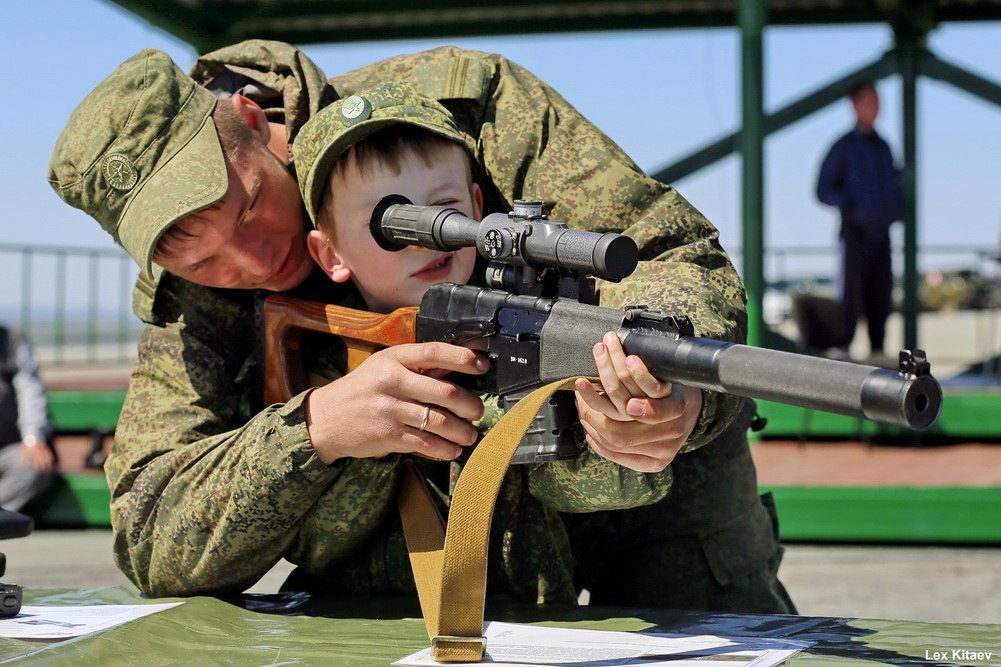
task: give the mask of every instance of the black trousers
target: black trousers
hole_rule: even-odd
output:
[[[860,317],[865,317],[871,352],[878,353],[883,352],[886,322],[891,311],[893,282],[890,242],[889,236],[872,238],[847,229],[842,235],[842,251],[840,299],[845,309],[846,324],[849,335],[853,335]]]

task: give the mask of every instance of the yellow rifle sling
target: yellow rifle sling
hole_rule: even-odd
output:
[[[421,476],[411,462],[404,466],[398,502],[421,606],[432,647],[432,658],[443,662],[476,662],[482,659],[487,644],[482,636],[486,587],[487,552],[492,515],[503,477],[516,450],[542,406],[556,390],[573,388],[576,377],[551,383],[532,392],[505,414],[474,449],[459,478],[450,506],[448,525],[445,529]]]

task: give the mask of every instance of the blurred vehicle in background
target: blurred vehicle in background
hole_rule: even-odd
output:
[[[1001,276],[993,276],[972,268],[956,269],[934,269],[924,274],[919,285],[919,297],[922,311],[979,310],[1001,308]],[[833,298],[835,293],[833,281],[828,277],[813,276],[772,281],[767,285],[763,301],[763,314],[766,324],[774,327],[792,318],[794,297],[798,294],[809,294],[820,297]],[[898,275],[894,291],[894,310],[900,312],[902,298],[902,290]]]
[[[933,270],[926,273],[919,287],[919,292],[922,309],[927,311],[950,310],[981,310],[998,306],[1001,302],[998,295],[1001,288],[997,280],[989,277],[974,269],[956,269],[952,270]]]
[[[794,297],[798,294],[811,294],[824,297],[833,298],[835,290],[831,277],[809,276],[773,281],[768,283],[763,299],[763,318],[769,326],[777,326],[792,318]]]

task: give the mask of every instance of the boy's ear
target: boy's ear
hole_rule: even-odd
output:
[[[251,131],[258,135],[263,142],[267,144],[271,136],[270,126],[263,111],[257,103],[239,93],[234,93],[229,101],[231,105],[240,115]]]
[[[323,232],[313,229],[307,234],[307,245],[312,258],[333,281],[339,283],[345,282],[351,278],[351,270],[341,259],[327,237]]]
[[[471,187],[471,191],[473,208],[473,218],[478,221],[482,221],[483,217],[483,195],[481,187],[476,183],[474,182]]]

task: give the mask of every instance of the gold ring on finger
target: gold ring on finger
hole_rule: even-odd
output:
[[[419,431],[425,431],[428,425],[430,413],[430,407],[425,404],[421,415],[421,419],[419,427]]]

